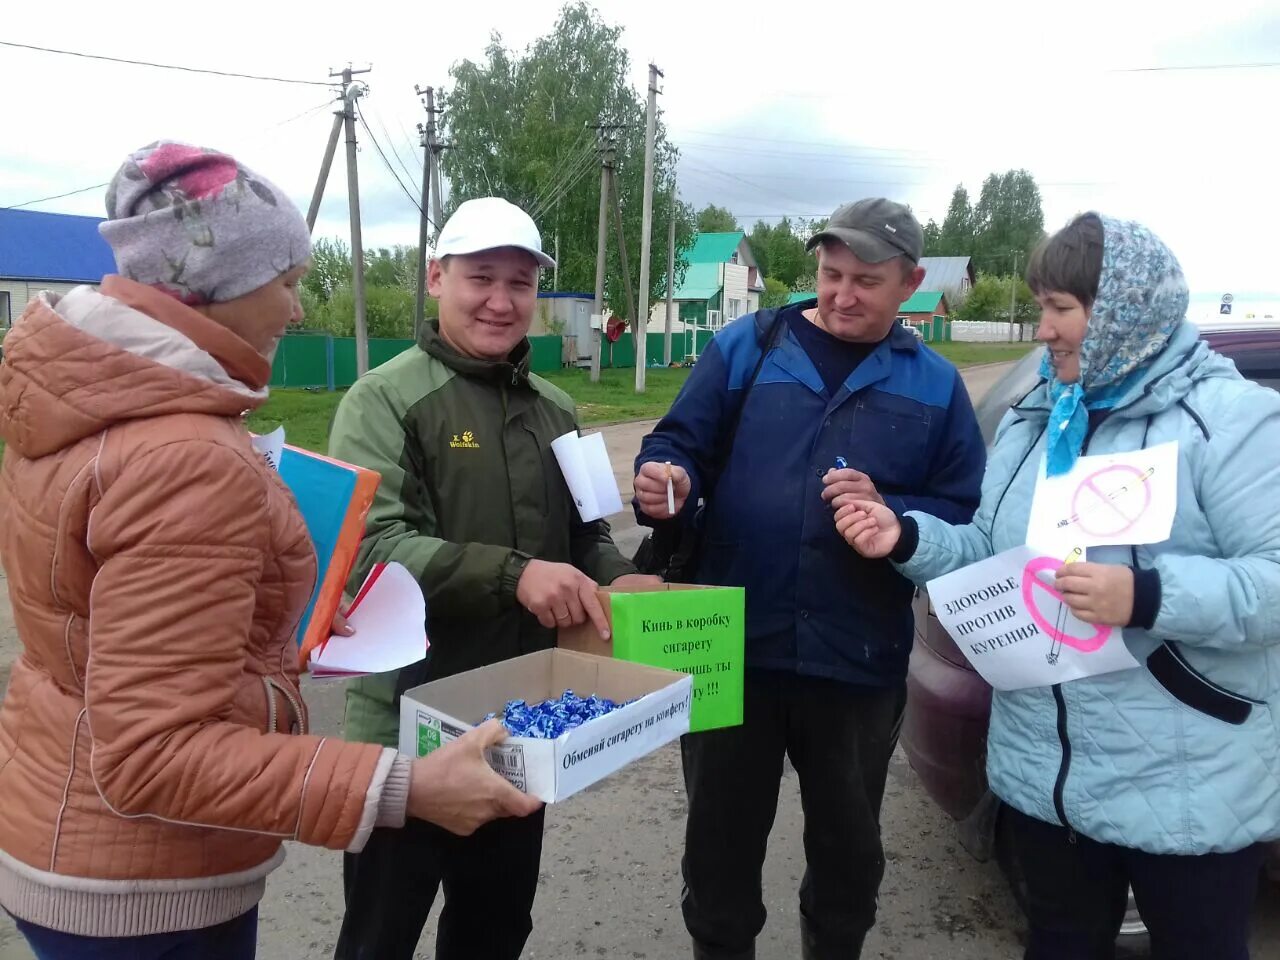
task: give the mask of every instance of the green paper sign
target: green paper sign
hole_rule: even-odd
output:
[[[740,725],[743,718],[744,632],[744,589],[733,587],[716,587],[700,589],[677,589],[612,595],[613,649],[615,658],[690,674],[693,678],[693,701],[690,714],[690,732]]]

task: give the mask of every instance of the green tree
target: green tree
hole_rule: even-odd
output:
[[[728,209],[709,204],[697,213],[696,230],[701,233],[734,232],[741,229],[736,219]]]
[[[1025,170],[1010,170],[1003,174],[990,174],[985,181],[972,216],[974,238],[971,255],[978,272],[1011,273],[1015,255],[1020,268],[1025,265],[1032,249],[1044,237],[1044,218],[1039,189],[1030,173]]]
[[[774,277],[790,287],[800,275],[806,272],[810,266],[805,249],[805,241],[795,232],[790,218],[784,218],[772,226],[758,220],[749,237],[748,241],[762,274]]]
[[[367,333],[370,338],[407,338],[413,335],[414,292],[400,287],[367,286],[365,292]],[[354,295],[349,284],[336,289],[328,301],[315,305],[315,315],[309,313],[305,324],[306,328],[344,337],[354,337]],[[428,316],[436,316],[435,302],[428,300],[426,312]]]
[[[522,52],[509,51],[495,32],[482,62],[462,61],[451,69],[453,85],[443,93],[449,149],[443,156],[443,169],[451,184],[450,207],[472,197],[499,194],[532,213],[546,238],[559,234],[561,289],[593,290],[595,273],[599,170],[593,126],[599,123],[615,125],[609,132],[616,140],[615,177],[633,286],[638,286],[645,126],[644,103],[629,82],[630,60],[620,41],[622,28],[605,23],[596,10],[582,1],[563,6],[552,29]],[[677,152],[659,115],[656,127],[652,238],[659,252],[667,233],[676,180]],[[611,223],[605,289],[606,303],[617,315],[630,317]],[[695,229],[694,213],[687,204],[675,204],[677,251],[688,248]],[[663,294],[664,270],[652,270],[650,303]],[[684,264],[678,259],[677,285],[682,279]]]
[[[987,321],[1008,322],[1011,293],[1010,282],[1016,278],[988,274],[981,274],[965,300],[954,312],[954,319],[969,321]],[[1038,317],[1038,309],[1030,288],[1019,276],[1016,280],[1017,287],[1015,313],[1016,323],[1034,323]]]
[[[338,238],[320,238],[313,243],[312,252],[312,266],[302,281],[303,288],[310,291],[319,302],[327,301],[338,287],[351,282],[352,276],[352,263],[350,249],[344,241]]]
[[[365,280],[366,286],[391,287],[405,289],[416,293],[417,273],[417,246],[398,245],[391,248],[379,248],[365,255],[366,267]]]
[[[923,256],[943,256],[941,245],[941,227],[931,218],[923,227]]]
[[[791,292],[789,286],[781,280],[773,277],[766,277],[764,283],[764,291],[761,297],[760,305],[762,308],[779,307],[786,304]]]

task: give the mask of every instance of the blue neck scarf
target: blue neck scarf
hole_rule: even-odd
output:
[[[1111,409],[1122,400],[1128,385],[1128,377],[1124,382],[1086,394],[1079,382],[1064,384],[1056,380],[1047,353],[1041,367],[1041,374],[1049,380],[1049,395],[1053,403],[1046,432],[1047,455],[1047,475],[1051,477],[1069,472],[1080,455],[1088,432],[1090,411]]]

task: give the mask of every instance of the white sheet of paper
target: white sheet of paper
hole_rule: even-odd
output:
[[[620,492],[609,459],[603,436],[600,432],[583,438],[573,431],[557,438],[551,446],[582,520],[590,522],[622,511],[623,507]]]
[[[928,582],[930,600],[940,621],[976,670],[996,689],[1009,690],[1050,685],[1139,666],[1125,644],[1121,629],[1084,623],[1072,615],[1053,585],[1055,575],[1064,560],[1028,546],[1020,546]]]
[[[1177,504],[1178,444],[1173,441],[1142,450],[1118,454],[1082,456],[1068,473],[1048,479],[1043,461],[1033,499],[1028,526],[1027,543],[1062,558],[1076,548],[1107,545],[1133,545],[1159,543],[1169,538]]]
[[[349,637],[334,635],[312,654],[309,667],[313,677],[348,677],[396,670],[423,660],[429,645],[425,632],[425,602],[421,586],[403,565],[392,562],[369,575],[377,578],[349,613],[348,620],[357,632]]]
[[[268,435],[251,435],[251,443],[254,449],[262,456],[269,467],[278,473],[285,443],[285,429],[282,425]]]

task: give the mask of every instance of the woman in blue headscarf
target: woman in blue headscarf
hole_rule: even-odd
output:
[[[1185,317],[1188,289],[1176,259],[1160,240],[1141,225],[1085,214],[1042,244],[1031,259],[1027,278],[1042,311],[1038,337],[1046,346],[1041,382],[1005,415],[990,454],[980,507],[971,525],[956,527],[919,512],[898,517],[880,503],[836,501],[836,528],[854,548],[867,557],[888,557],[918,584],[1026,542],[1031,501],[1042,467],[1051,476],[1066,473],[1080,455],[1128,452],[1178,441],[1176,518],[1170,540],[1149,546],[1088,548],[1087,561],[1059,569],[1055,585],[1080,621],[1124,628],[1123,640],[1141,666],[1046,687],[994,692],[988,748],[989,786],[1006,804],[1029,893],[1029,960],[1112,958],[1130,884],[1149,931],[1156,960],[1247,959],[1248,924],[1266,841],[1280,837],[1280,395],[1242,379],[1232,363],[1211,351]]]

